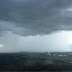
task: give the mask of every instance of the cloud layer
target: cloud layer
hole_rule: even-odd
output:
[[[72,0],[0,0],[0,35],[1,35],[3,31],[12,31],[13,33],[25,36],[32,35],[40,35],[47,34],[60,30],[72,30]]]
[[[0,53],[3,52],[1,53],[6,52],[10,52],[8,53],[13,52],[66,52],[70,51],[68,52],[72,51],[72,45],[71,47],[69,42],[71,41],[68,41],[69,40],[70,40],[72,34],[72,30],[71,32],[62,32],[64,31],[55,33],[49,35],[39,36],[41,35],[33,36],[24,36],[26,37],[23,36],[14,34],[10,31],[6,31],[2,37],[0,37],[0,44],[3,44],[3,47],[0,47]],[[72,43],[72,39],[71,42]]]

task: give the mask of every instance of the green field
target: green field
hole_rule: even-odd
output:
[[[70,55],[66,56],[59,56],[55,55],[57,56],[50,55],[52,56],[47,55],[44,53],[26,53],[31,57],[35,57],[47,59],[58,60],[68,61],[72,61],[72,56],[68,56]],[[64,54],[67,55],[66,53]]]
[[[51,55],[46,55],[46,53],[41,53],[37,52],[39,53],[33,52],[23,52],[19,53],[0,53],[0,70],[2,71],[6,70],[10,71],[8,70],[19,71],[72,71],[72,63],[69,62],[72,62],[72,56],[70,55],[68,54],[70,53],[54,53]],[[60,54],[64,55],[68,55],[66,56],[59,56]],[[53,55],[54,54],[56,55]]]

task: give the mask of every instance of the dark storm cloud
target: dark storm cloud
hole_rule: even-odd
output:
[[[67,9],[72,7],[72,0],[0,0],[0,34],[3,31],[11,31],[16,34],[25,35],[32,35],[43,34],[47,34],[55,31],[62,30],[72,30],[72,13],[71,9]],[[5,22],[2,22],[3,21]]]

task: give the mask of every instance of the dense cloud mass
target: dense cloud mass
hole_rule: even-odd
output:
[[[60,52],[65,51],[72,51],[72,30],[71,32],[72,28],[72,0],[0,0],[0,52],[23,52],[21,51],[26,52],[26,51],[33,52],[43,52],[50,51],[55,52],[55,51],[59,52],[60,50]]]
[[[25,36],[32,35],[39,35],[48,34],[55,31],[62,30],[72,30],[72,0],[0,0],[0,35],[2,35],[2,32],[5,31],[12,31],[13,33]]]

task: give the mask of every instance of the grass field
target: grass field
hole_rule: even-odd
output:
[[[72,62],[72,56],[70,55],[69,57],[69,53],[63,53],[65,54],[59,53],[53,53],[56,55],[51,54],[53,55],[46,55],[46,53],[40,53],[26,52],[23,52],[19,53],[0,53],[0,70],[2,71],[6,70],[10,71],[8,70],[17,71],[21,71],[19,70],[24,71],[72,71],[72,63],[69,62]],[[67,56],[59,56],[60,54],[65,55]]]

